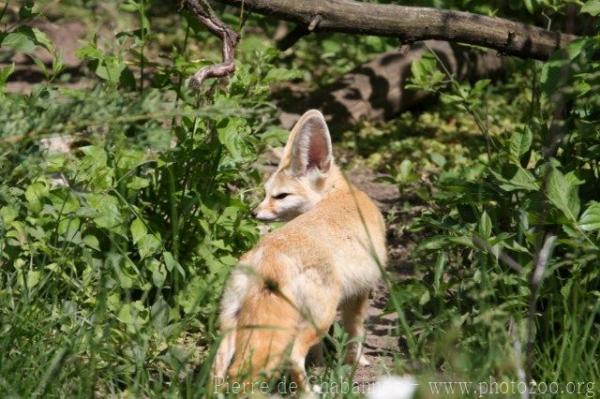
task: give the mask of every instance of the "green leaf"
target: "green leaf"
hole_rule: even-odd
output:
[[[412,62],[411,67],[411,76],[407,85],[406,86],[407,89],[420,89],[433,92],[437,90],[444,85],[444,81],[446,78],[445,74],[438,70],[437,60],[433,54],[429,53],[425,53],[421,58]]]
[[[34,2],[32,1],[26,1],[21,7],[19,10],[19,17],[21,20],[25,20],[30,19],[35,16],[39,15],[39,13],[35,12],[34,9]]]
[[[247,123],[244,119],[236,117],[231,117],[225,118],[217,125],[217,131],[219,142],[226,147],[227,150],[234,160],[240,160],[242,157],[242,136],[248,133],[248,128]]]
[[[166,281],[167,271],[165,265],[154,259],[153,259],[148,263],[148,268],[152,273],[152,280],[155,287],[160,288],[164,285],[165,279]]]
[[[582,6],[580,11],[583,13],[587,13],[593,16],[596,16],[600,14],[600,0],[589,0]]]
[[[447,245],[448,241],[448,236],[435,236],[421,241],[418,245],[418,250],[436,250],[442,248]]]
[[[123,304],[117,316],[120,321],[127,325],[129,331],[136,331],[144,325],[148,321],[149,317],[149,312],[144,306],[141,301],[135,301],[131,303]]]
[[[186,276],[185,272],[181,265],[175,259],[171,253],[171,252],[167,251],[163,252],[163,258],[165,262],[166,267],[169,272],[176,270],[185,278]]]
[[[123,221],[119,206],[119,202],[117,198],[106,194],[88,194],[87,200],[90,207],[95,210],[93,219],[96,225],[101,228],[113,229],[121,225]]]
[[[7,47],[19,52],[32,53],[36,46],[40,46],[45,48],[49,51],[54,51],[54,46],[45,33],[36,28],[32,28],[28,26],[22,26],[5,35],[1,43],[0,47]]]
[[[442,281],[443,274],[446,263],[446,253],[439,251],[436,261],[433,285],[435,293],[438,293],[440,285]]]
[[[13,64],[0,68],[0,88],[2,88],[6,83],[11,74],[14,72],[15,68],[15,64],[13,62]]]
[[[514,132],[511,138],[509,148],[510,153],[513,159],[518,162],[521,156],[527,153],[531,146],[533,137],[530,128],[525,128],[523,132]]]
[[[421,81],[429,76],[433,71],[437,70],[437,61],[432,55],[427,53],[422,57],[418,60],[414,61],[411,65],[411,71],[413,78],[417,81]]]
[[[413,169],[413,165],[411,161],[407,159],[404,159],[400,164],[398,176],[403,180],[406,180],[411,174]]]
[[[459,236],[453,237],[455,236],[451,236],[449,237],[448,238],[448,242],[467,247],[474,248],[476,247],[471,237],[463,236]]]
[[[161,245],[161,241],[153,234],[147,234],[141,237],[137,243],[139,253],[141,258],[143,259],[153,254],[160,249]]]
[[[141,8],[141,4],[131,0],[128,0],[119,5],[119,9],[126,12],[138,12]]]
[[[56,190],[57,189],[49,191],[48,198],[55,209],[61,209],[63,214],[67,214],[72,213],[76,211],[80,208],[80,203],[77,197],[74,192],[69,189],[62,189]]]
[[[101,147],[93,145],[82,147],[80,149],[85,155],[83,168],[93,167],[97,167],[106,166],[108,158],[106,151]]]
[[[44,47],[46,49],[51,52],[54,51],[54,47],[52,42],[51,41],[45,33],[36,28],[32,28],[31,31],[33,35],[34,41],[37,45]]]
[[[265,83],[269,84],[270,83],[300,78],[304,77],[302,71],[292,69],[282,68],[273,68],[268,71],[264,79]]]
[[[88,60],[98,60],[102,59],[103,53],[97,48],[96,44],[92,42],[89,42],[80,48],[75,52],[76,56],[83,61]]]
[[[504,174],[509,176],[507,177],[491,169],[490,172],[498,182],[499,187],[506,191],[514,191],[518,190],[535,191],[539,189],[539,186],[532,174],[528,171],[519,166],[511,165]]]
[[[195,313],[200,310],[200,306],[203,298],[206,294],[207,282],[206,278],[203,278],[199,276],[194,276],[188,283],[184,289],[179,291],[176,297],[177,304],[182,307],[183,311],[187,314]]]
[[[486,211],[484,211],[481,216],[479,223],[478,228],[480,235],[484,238],[488,238],[491,236],[492,228],[492,223],[490,218]]]
[[[530,14],[533,14],[534,10],[533,0],[524,0],[524,3],[527,10]]]
[[[569,59],[572,61],[580,55],[583,50],[590,41],[590,38],[585,37],[573,41],[569,43],[567,47],[567,51],[569,56]]]
[[[35,49],[36,44],[34,38],[33,34],[29,34],[24,30],[18,30],[7,34],[1,42],[0,47],[10,48],[17,52],[30,53]]]
[[[52,61],[52,72],[54,76],[58,75],[64,68],[64,58],[62,54],[63,53],[54,53],[54,55]]]
[[[26,285],[27,283],[27,288],[30,290],[39,284],[41,277],[41,275],[39,271],[34,270],[30,270],[27,272]]]
[[[589,205],[587,209],[582,214],[579,222],[579,226],[582,230],[587,231],[600,230],[600,202],[592,201]]]
[[[89,247],[98,251],[100,251],[100,246],[98,238],[95,236],[90,234],[83,237],[83,242]]]
[[[422,306],[426,304],[430,301],[431,298],[429,290],[425,290],[421,296],[419,300],[419,304]]]
[[[19,213],[18,210],[13,207],[7,205],[1,208],[0,209],[0,219],[5,224],[3,225],[7,225],[11,222],[16,219]]]
[[[566,299],[568,299],[569,296],[572,288],[573,286],[573,279],[571,279],[567,281],[560,290],[562,296]]]
[[[570,60],[566,58],[564,51],[559,51],[553,55],[551,59],[544,64],[541,71],[540,80],[543,94],[549,99],[559,87],[565,84],[567,79],[569,79],[571,72],[568,65]]]
[[[323,52],[327,54],[328,53],[335,54],[339,53],[342,49],[343,45],[341,41],[333,38],[327,38],[321,41],[321,45],[323,49]]]
[[[436,152],[434,152],[430,154],[431,161],[432,160],[437,166],[442,167],[447,163],[447,162],[446,158],[442,155]]]
[[[40,70],[44,75],[44,76],[48,77],[49,76],[49,72],[48,69],[42,60],[36,57],[32,56],[33,61],[35,64]]]
[[[58,233],[62,235],[64,240],[68,242],[78,242],[81,240],[80,231],[79,231],[81,223],[79,218],[65,218],[63,217],[60,221],[58,227]]]
[[[167,326],[169,319],[169,313],[170,307],[168,301],[167,303],[161,295],[151,307],[151,321],[156,330],[160,334],[166,334],[168,330],[164,328]]]
[[[547,189],[546,195],[552,204],[562,211],[569,221],[576,222],[580,209],[580,203],[577,185],[581,184],[582,182],[578,180],[572,172],[566,175],[564,175],[557,169],[554,166],[548,178]]]
[[[114,254],[109,254],[109,258],[111,262],[118,282],[120,287],[126,289],[132,288],[134,283],[138,279],[136,278],[139,273],[134,263],[130,259]]]
[[[134,176],[127,182],[126,187],[134,191],[138,191],[149,186],[151,182],[147,179],[136,176]]]
[[[98,65],[95,71],[97,76],[104,80],[109,81],[107,82],[115,83],[119,81],[122,72],[126,69],[126,65],[121,61],[113,57],[105,57]]]
[[[42,198],[49,192],[49,188],[45,182],[40,181],[36,181],[28,186],[25,192],[25,196],[29,204],[29,208],[34,212],[39,212],[42,208]]]
[[[137,243],[143,237],[147,234],[147,230],[145,224],[138,218],[136,218],[131,224],[130,229],[134,243]]]

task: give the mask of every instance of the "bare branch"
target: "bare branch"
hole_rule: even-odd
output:
[[[575,40],[577,36],[550,31],[545,29],[504,19],[463,12],[421,7],[402,6],[391,4],[378,4],[348,0],[217,0],[222,3],[238,6],[244,5],[245,9],[297,23],[314,28],[314,32],[327,31],[397,37],[406,42],[434,39],[465,43],[495,49],[502,53],[519,57],[546,60],[556,50]]]
[[[289,32],[282,37],[277,43],[277,47],[279,50],[284,51],[291,47],[299,40],[310,33],[308,29],[305,25],[301,24],[297,24],[294,29]]]
[[[231,75],[235,70],[235,65],[234,54],[235,48],[239,41],[239,34],[235,32],[219,19],[209,5],[206,0],[185,0],[185,5],[192,14],[215,35],[219,37],[223,43],[222,56],[223,62],[221,63],[204,67],[194,74],[190,81],[190,86],[197,89],[199,88],[205,79],[213,77],[221,78]]]
[[[508,266],[515,271],[520,274],[524,274],[524,271],[520,264],[518,263],[511,257],[504,252],[500,250],[495,256],[502,261]],[[484,250],[491,254],[496,254],[493,248],[488,242],[478,235],[474,234],[472,238],[474,244]]]

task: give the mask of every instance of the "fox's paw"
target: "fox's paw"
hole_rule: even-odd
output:
[[[360,354],[362,355],[358,356],[355,354],[348,354],[350,355],[346,356],[345,363],[351,365],[356,363],[357,364],[361,366],[368,366],[371,364],[364,354]]]
[[[358,360],[358,364],[362,366],[367,366],[371,365],[370,361],[368,360],[364,354],[362,354]]]

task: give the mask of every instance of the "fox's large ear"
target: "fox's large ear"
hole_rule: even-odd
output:
[[[311,169],[316,169],[322,173],[327,173],[331,167],[333,162],[331,138],[324,116],[318,110],[309,110],[299,120],[294,127],[291,132],[282,157],[282,163],[289,165],[293,174],[299,176],[306,174]]]

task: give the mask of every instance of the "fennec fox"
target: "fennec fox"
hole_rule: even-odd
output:
[[[362,361],[360,339],[364,334],[363,324],[367,310],[369,293],[380,279],[380,269],[386,261],[384,220],[376,205],[362,192],[351,185],[334,164],[330,134],[322,113],[311,109],[301,117],[291,132],[277,170],[265,183],[266,197],[253,214],[259,219],[268,221],[281,220],[289,221],[284,226],[262,237],[257,246],[242,257],[227,282],[221,304],[220,327],[224,337],[218,350],[213,371],[215,378],[220,380],[227,376],[251,381],[263,372],[270,374],[285,362],[290,366],[292,376],[298,385],[306,389],[304,363],[308,350],[319,341],[335,320],[337,308],[341,309],[344,328],[353,340],[347,361]]]

